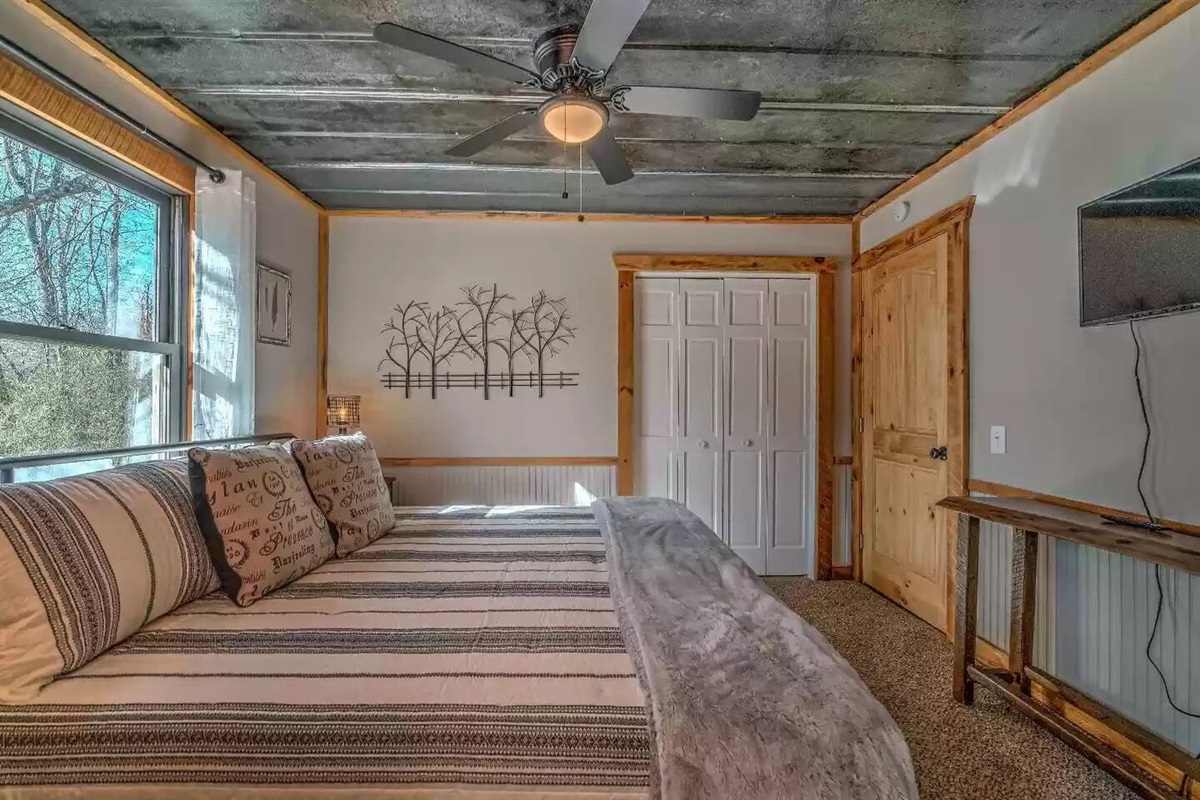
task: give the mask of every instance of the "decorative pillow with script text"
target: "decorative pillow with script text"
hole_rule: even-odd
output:
[[[317,441],[293,440],[292,450],[316,503],[327,519],[336,543],[337,556],[343,557],[375,540],[393,527],[394,515],[390,494],[375,450],[365,435],[357,434],[333,436]]]
[[[286,584],[318,567],[333,554],[334,546],[326,519],[313,501],[298,466],[284,445],[271,444],[227,450],[189,449],[189,475],[197,518],[225,592],[239,605],[246,607],[272,590]]]

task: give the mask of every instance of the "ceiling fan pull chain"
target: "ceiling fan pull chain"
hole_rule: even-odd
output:
[[[567,189],[568,173],[567,159],[568,157],[568,146],[564,134],[563,147],[563,184],[562,199],[566,200],[570,197]],[[566,124],[564,115],[564,129],[565,131]]]

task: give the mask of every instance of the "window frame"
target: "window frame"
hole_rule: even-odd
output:
[[[13,138],[135,194],[158,207],[158,228],[155,283],[155,339],[143,339],[16,322],[0,319],[0,336],[39,342],[85,346],[161,355],[165,365],[166,395],[162,409],[164,418],[159,430],[155,431],[156,445],[183,441],[189,388],[187,383],[189,298],[189,252],[190,232],[188,228],[190,197],[168,188],[160,182],[102,151],[76,139],[68,133],[7,103],[0,103],[0,134]]]

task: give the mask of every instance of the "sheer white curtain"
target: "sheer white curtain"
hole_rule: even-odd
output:
[[[256,244],[256,203],[254,182],[238,171],[226,171],[226,180],[218,185],[202,170],[197,172],[194,294],[193,439],[214,439],[248,435],[254,433]]]

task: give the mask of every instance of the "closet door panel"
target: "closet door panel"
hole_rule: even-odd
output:
[[[724,280],[726,349],[725,392],[728,412],[724,423],[724,444],[726,452],[726,538],[732,549],[760,574],[765,568],[767,519],[769,512],[767,493],[766,444],[767,400],[767,323],[768,280],[764,279],[731,279]]]
[[[680,491],[678,499],[719,535],[723,534],[724,484],[722,422],[725,412],[721,390],[723,377],[723,329],[721,313],[723,303],[722,282],[718,279],[682,279],[680,283],[682,322],[680,329],[681,355],[679,456],[677,460],[679,471],[678,480]]]
[[[768,537],[766,560],[767,574],[810,574],[814,507],[813,460],[814,390],[814,282],[810,279],[770,280],[768,363],[769,419],[768,436],[771,507],[771,525]]]
[[[673,498],[678,496],[676,468],[679,371],[679,283],[677,279],[637,279],[635,283],[635,327],[637,332],[635,362],[637,392],[635,410],[636,450],[634,462],[635,490],[638,495]]]

